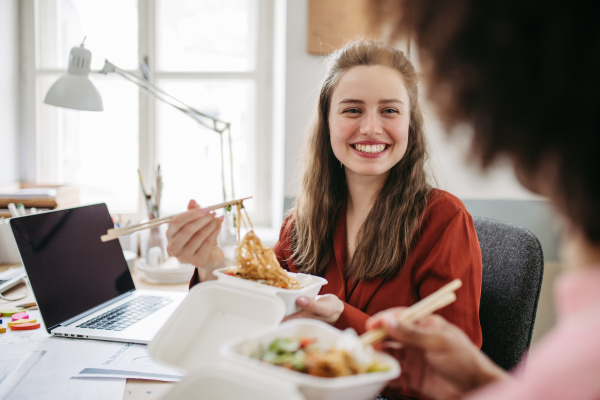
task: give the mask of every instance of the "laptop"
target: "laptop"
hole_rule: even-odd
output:
[[[187,292],[154,291],[136,290],[119,241],[102,242],[100,238],[113,226],[106,204],[92,205],[12,218],[10,224],[42,319],[48,332],[53,336],[86,339],[90,339],[148,344],[184,298]]]

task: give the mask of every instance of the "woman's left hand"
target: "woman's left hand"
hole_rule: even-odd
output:
[[[313,299],[302,296],[296,299],[296,306],[302,310],[283,319],[284,321],[299,318],[309,318],[323,321],[333,325],[337,322],[344,309],[344,303],[336,296],[332,294],[326,294]]]

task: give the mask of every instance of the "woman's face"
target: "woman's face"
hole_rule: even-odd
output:
[[[346,167],[346,174],[354,174],[364,176],[378,176],[386,173],[403,158],[407,148],[410,116],[409,98],[401,75],[397,70],[384,66],[357,66],[346,71],[340,80],[332,96],[329,118],[330,138],[334,154]]]

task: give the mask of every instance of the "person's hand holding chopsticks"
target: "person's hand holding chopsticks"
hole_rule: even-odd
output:
[[[371,317],[366,323],[367,330],[383,328],[387,335],[387,340],[376,345],[378,349],[388,352],[398,360],[401,365],[402,373],[396,381],[390,382],[390,387],[414,389],[436,400],[459,399],[469,392],[495,380],[507,378],[507,373],[495,364],[473,344],[464,332],[438,315],[432,314],[413,323],[403,323],[400,317],[405,307],[386,310]]]
[[[192,199],[188,205],[188,211],[173,217],[170,221],[166,234],[168,241],[167,252],[178,259],[181,263],[192,264],[198,269],[200,281],[216,279],[212,273],[213,270],[225,267],[224,253],[217,245],[217,237],[220,231],[224,216],[216,217],[215,212],[207,208],[203,209]]]

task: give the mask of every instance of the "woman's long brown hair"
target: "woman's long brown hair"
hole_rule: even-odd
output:
[[[295,225],[292,238],[293,258],[300,271],[317,275],[324,275],[327,264],[333,255],[333,235],[337,219],[347,198],[347,188],[344,169],[333,153],[330,140],[328,120],[332,95],[344,73],[355,66],[381,65],[393,68],[400,72],[410,99],[410,119],[407,151],[404,156],[391,170],[368,216],[359,229],[356,250],[345,269],[347,278],[366,280],[378,277],[392,278],[401,271],[418,234],[421,217],[427,205],[427,197],[431,188],[428,182],[425,164],[427,153],[422,114],[418,104],[417,76],[411,63],[401,51],[372,41],[356,41],[331,54],[328,73],[320,92],[317,111],[310,127],[304,157],[304,166],[301,190],[294,209]]]

